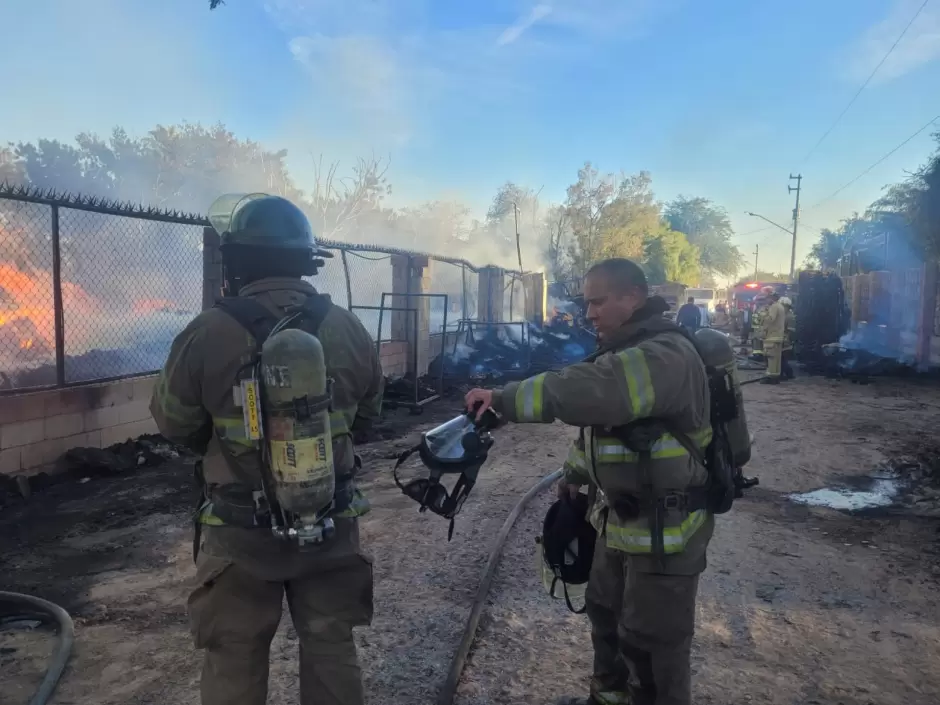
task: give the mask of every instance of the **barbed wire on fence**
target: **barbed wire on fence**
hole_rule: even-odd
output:
[[[201,311],[203,279],[203,228],[211,227],[208,219],[200,215],[33,187],[0,183],[0,391],[69,385],[152,373],[163,365],[173,338]],[[378,312],[354,307],[379,305],[383,293],[392,293],[392,256],[430,259],[431,292],[447,294],[447,329],[454,330],[461,320],[477,318],[478,267],[466,260],[384,246],[321,240],[317,243],[336,254],[312,280],[319,291],[330,295],[335,304],[352,309],[377,340],[391,339],[391,316],[386,315],[378,331]],[[509,283],[505,305],[510,321],[521,308],[519,273],[508,270]],[[443,332],[444,299],[429,298],[432,334]]]

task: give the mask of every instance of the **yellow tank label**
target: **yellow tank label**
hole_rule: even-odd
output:
[[[286,441],[270,441],[271,462],[272,468],[278,480],[285,483],[307,483],[333,474],[332,444],[328,436],[316,436],[311,438]]]
[[[261,438],[260,406],[259,389],[257,380],[253,379],[246,379],[241,382],[244,421],[246,437],[250,440],[257,440]]]

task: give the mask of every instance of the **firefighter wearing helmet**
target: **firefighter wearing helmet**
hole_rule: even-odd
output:
[[[771,297],[772,303],[766,310],[761,320],[763,347],[764,353],[767,363],[767,374],[761,381],[762,384],[778,384],[781,379],[781,371],[786,319],[786,310],[781,302],[779,294],[773,293]]]
[[[779,302],[784,307],[785,313],[785,329],[781,363],[781,378],[784,380],[792,379],[795,375],[790,361],[792,356],[796,331],[796,316],[793,310],[792,300],[786,296],[782,296]]]
[[[303,277],[314,275],[330,254],[319,249],[308,221],[300,209],[283,198],[262,194],[233,194],[216,200],[208,218],[220,237],[226,295],[212,308],[204,311],[177,336],[153,393],[151,411],[162,434],[203,457],[197,468],[202,495],[195,519],[196,583],[187,603],[195,646],[205,650],[201,684],[202,705],[265,705],[270,643],[278,628],[285,594],[300,644],[300,701],[302,705],[355,705],[365,702],[352,628],[372,622],[372,560],[360,549],[358,519],[369,507],[354,483],[360,464],[354,453],[352,432],[370,425],[380,412],[384,378],[372,339],[359,320],[321,294]]]

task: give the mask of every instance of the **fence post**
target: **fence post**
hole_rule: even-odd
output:
[[[511,323],[514,319],[514,301],[515,279],[515,273],[510,273],[510,279],[509,316],[509,320]]]
[[[56,384],[62,387],[65,383],[64,319],[61,271],[61,250],[59,208],[57,205],[51,205],[51,231],[53,263],[53,281],[55,344]]]
[[[466,265],[461,263],[462,281],[462,296],[461,298],[462,320],[468,320],[468,298],[467,275]]]
[[[347,257],[347,253],[345,249],[341,249],[341,258],[346,282],[347,304],[347,310],[351,310],[352,308],[351,284],[350,275]]]
[[[482,322],[502,322],[505,290],[504,279],[504,270],[494,266],[487,266],[479,269],[478,278],[477,319]]]

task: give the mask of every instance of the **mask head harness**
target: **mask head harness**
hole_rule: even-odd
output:
[[[487,410],[479,421],[475,420],[476,410],[468,411],[422,435],[421,440],[416,446],[400,454],[393,470],[394,481],[404,494],[419,503],[421,513],[429,510],[449,520],[448,541],[453,537],[454,519],[475,484],[479,470],[485,461],[494,441],[490,432],[499,425],[499,417],[491,410]],[[429,472],[428,477],[414,479],[404,483],[399,479],[398,468],[416,451]],[[459,474],[458,479],[450,492],[441,482],[443,474]]]

